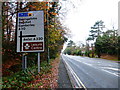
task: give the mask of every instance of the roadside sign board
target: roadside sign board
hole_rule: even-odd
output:
[[[43,11],[30,11],[28,12],[20,12],[18,13],[17,26],[17,52],[43,52],[44,50],[44,15]]]

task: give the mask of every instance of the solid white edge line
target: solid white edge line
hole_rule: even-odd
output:
[[[66,61],[65,62],[70,70],[74,78],[78,85],[77,89],[78,88],[82,86],[81,85],[78,80],[75,73],[74,72],[71,68]]]
[[[82,85],[83,88],[85,88],[85,90],[87,90],[87,89],[80,79],[73,70],[68,63],[64,60],[66,64],[70,70],[72,74],[75,74],[73,76],[75,79],[79,87]]]

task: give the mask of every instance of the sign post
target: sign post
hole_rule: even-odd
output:
[[[25,69],[24,66],[25,66],[24,63],[24,54],[22,54],[22,69],[24,70]]]
[[[25,54],[25,60],[24,58],[25,62],[25,69],[27,69],[27,56]]]
[[[38,53],[38,74],[40,71],[40,53]]]
[[[22,54],[22,68],[23,70],[27,69],[27,56],[24,54]]]
[[[20,12],[18,13],[17,22],[17,52],[37,52],[38,54],[38,65],[40,69],[40,60],[39,62],[40,58],[40,52],[43,52],[44,50],[44,12],[42,11],[30,11],[26,12]],[[40,70],[37,71],[40,72]]]

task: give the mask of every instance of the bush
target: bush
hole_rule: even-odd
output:
[[[45,74],[52,71],[49,70],[53,67],[51,65],[46,62],[48,61],[45,61],[41,63],[41,74],[45,73],[43,74]]]
[[[34,76],[33,75],[29,70],[30,69],[25,69],[27,70],[23,70],[19,72],[18,72],[13,75],[9,77],[3,77],[3,82],[2,80],[3,83],[2,88],[21,88],[25,87],[28,83],[29,82],[33,80],[34,80]]]
[[[12,60],[17,58],[20,59],[21,57],[21,53],[18,53],[16,52],[16,48],[15,44],[16,46],[15,42],[11,42],[3,41],[2,44],[3,48],[2,49],[2,63],[4,63],[9,60]]]
[[[38,72],[38,70],[37,66],[35,66],[28,68],[25,70],[20,71],[15,73],[12,73],[14,74],[8,77],[3,77],[2,84],[3,82],[2,87],[3,88],[28,88],[28,86],[31,82],[31,81],[35,80],[37,74],[38,75],[40,75],[45,74],[49,72],[51,72],[51,70],[49,70],[53,67],[51,65],[46,62],[48,61],[45,61],[41,63],[41,70],[39,74],[38,74],[37,70]],[[15,65],[14,67],[16,67]],[[12,66],[11,68],[13,68]]]
[[[15,64],[17,65],[13,65],[8,69],[11,71],[15,73],[16,72],[20,71],[21,69],[21,64]]]

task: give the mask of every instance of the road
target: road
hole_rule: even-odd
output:
[[[78,56],[66,55],[62,55],[62,57],[64,61],[67,65],[66,65],[69,69],[70,67],[70,72],[72,72],[77,78],[76,80],[80,80],[80,84],[81,82],[82,84],[85,88],[118,88],[118,76],[119,78],[118,74],[120,71],[118,68],[118,66],[119,66],[117,62],[112,61],[98,58],[94,58],[84,57]],[[79,83],[78,81],[76,82]]]

